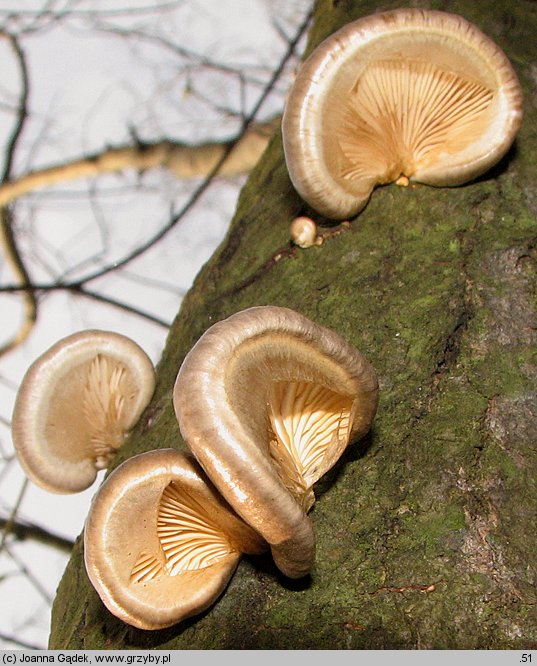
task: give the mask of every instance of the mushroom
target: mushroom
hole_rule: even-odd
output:
[[[314,501],[312,486],[338,459],[349,442],[362,436],[368,431],[377,407],[377,380],[375,371],[363,356],[336,333],[287,308],[264,306],[244,310],[212,326],[198,341],[186,357],[179,371],[173,393],[174,406],[181,431],[188,445],[209,477],[236,512],[269,542],[277,566],[289,577],[299,578],[309,572],[314,561],[315,542],[312,525],[306,513]]]
[[[443,12],[418,9],[399,9],[362,18],[345,26],[321,43],[304,63],[298,73],[287,102],[282,125],[285,155],[291,179],[298,192],[312,207],[325,216],[341,219],[355,214],[364,208],[375,185],[408,179],[436,186],[460,185],[484,173],[508,151],[522,122],[522,93],[517,77],[508,59],[498,46],[475,26],[460,16]]]
[[[311,218],[304,216],[295,217],[290,226],[290,234],[292,242],[299,247],[304,249],[316,245],[322,244],[322,239],[317,234],[317,225]]]
[[[209,607],[223,591],[236,568],[242,553],[260,553],[267,547],[257,534],[237,517],[208,482],[196,462],[189,457],[172,449],[163,449],[137,455],[127,460],[111,473],[94,498],[84,529],[84,554],[86,570],[90,580],[106,607],[121,620],[138,628],[152,630],[168,627]]]
[[[108,331],[88,330],[71,335],[59,341],[31,365],[22,381],[15,404],[12,421],[13,442],[20,463],[31,480],[48,491],[60,493],[74,493],[89,487],[95,479],[98,470],[105,468],[116,449],[122,445],[127,432],[136,424],[154,392],[155,381],[153,365],[143,350],[132,340],[122,335]]]

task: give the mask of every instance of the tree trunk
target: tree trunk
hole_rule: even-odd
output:
[[[351,446],[334,471],[318,484],[312,517],[317,537],[316,565],[311,578],[293,582],[279,576],[269,556],[245,558],[221,599],[204,614],[163,631],[149,632],[132,629],[108,613],[86,579],[80,538],[54,601],[51,648],[270,648],[512,648],[537,648],[537,550],[535,546],[537,494],[537,318],[535,310],[537,213],[537,137],[536,133],[537,3],[526,0],[461,0],[410,4],[460,13],[481,27],[507,52],[525,87],[525,121],[514,148],[496,168],[477,181],[458,188],[380,187],[349,229],[326,239],[323,245],[305,250],[290,247],[287,232],[291,218],[307,210],[289,182],[278,134],[243,190],[228,236],[199,275],[174,324],[158,372],[158,387],[151,406],[115,463],[152,448],[182,446],[171,402],[171,388],[184,355],[210,324],[251,305],[274,304],[290,307],[339,332],[366,355],[379,372],[381,396],[375,425],[366,440]],[[344,23],[377,10],[398,7],[402,2],[319,0],[307,50]]]

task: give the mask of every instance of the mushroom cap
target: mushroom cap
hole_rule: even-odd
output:
[[[445,186],[460,185],[482,174],[498,161],[509,149],[522,122],[522,93],[516,74],[502,50],[475,26],[460,16],[438,11],[415,9],[399,9],[362,18],[345,26],[322,42],[301,66],[288,98],[282,125],[285,155],[291,179],[298,192],[314,209],[327,216],[339,219],[354,215],[365,206],[374,186],[394,181],[402,176],[430,185]]]
[[[304,216],[298,216],[292,221],[290,227],[290,234],[292,242],[296,245],[304,249],[312,246],[318,244],[317,227],[316,223],[311,218]]]
[[[59,341],[33,363],[25,374],[17,395],[12,420],[13,441],[18,458],[25,472],[34,483],[49,491],[59,493],[74,493],[89,487],[95,479],[98,469],[105,467],[112,451],[122,444],[126,432],[136,424],[154,392],[155,378],[153,365],[143,350],[128,337],[108,331],[88,330],[67,337]]]
[[[307,493],[313,483],[335,463],[351,439],[359,438],[368,431],[376,410],[378,389],[375,371],[360,353],[334,332],[316,324],[292,309],[264,305],[244,310],[212,326],[198,341],[186,357],[178,374],[173,393],[174,405],[181,431],[188,445],[210,478],[236,512],[269,542],[277,566],[289,577],[301,577],[309,572],[314,561],[315,542],[312,525],[305,512],[311,503],[309,497],[301,503],[297,489]]]
[[[123,621],[138,628],[151,630],[168,627],[209,607],[223,591],[236,568],[242,552],[259,553],[266,547],[258,535],[234,514],[207,480],[195,460],[175,450],[163,449],[137,455],[127,460],[111,473],[94,498],[84,529],[84,553],[86,570],[90,580],[106,607]]]

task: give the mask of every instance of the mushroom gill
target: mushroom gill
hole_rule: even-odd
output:
[[[175,482],[171,482],[163,492],[159,506],[157,525],[157,533],[165,555],[167,569],[170,575],[186,570],[204,568],[234,551],[229,539],[211,516],[209,506],[181,487]]]
[[[269,396],[269,416],[274,436],[270,438],[270,453],[277,466],[279,475],[285,486],[297,500],[306,513],[316,501],[311,487],[324,473],[323,461],[329,447],[338,442],[337,448],[344,448],[349,440],[350,434],[352,400],[318,384],[307,382],[276,382],[272,386]]]
[[[164,489],[158,503],[156,531],[163,557],[161,562],[157,554],[142,551],[131,572],[131,582],[145,582],[164,575],[175,576],[184,571],[200,570],[239,550],[233,547],[229,538],[211,515],[211,505],[209,499],[191,491],[176,481],[171,481]]]
[[[340,164],[341,176],[346,179],[361,178],[372,178],[379,184],[395,181],[400,175],[409,177],[439,159],[443,151],[462,152],[478,136],[483,132],[490,120],[489,115],[493,94],[491,89],[474,80],[429,62],[405,59],[377,61],[367,66],[348,93],[348,105],[336,105],[327,112],[325,142],[334,140],[341,150]]]
[[[133,397],[134,386],[129,385],[127,371],[124,365],[105,355],[97,354],[86,370],[86,379],[83,391],[82,410],[88,434],[88,445],[92,449],[91,453],[95,458],[98,469],[106,468],[113,453],[123,442],[126,429],[125,404],[131,402]]]
[[[163,565],[154,554],[150,554],[142,550],[130,574],[130,583],[144,583],[161,577],[167,573]]]

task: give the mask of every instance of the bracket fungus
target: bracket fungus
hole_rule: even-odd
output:
[[[376,410],[378,389],[376,373],[364,357],[336,333],[287,308],[264,306],[247,309],[219,322],[206,331],[186,357],[177,376],[173,398],[180,429],[188,445],[209,477],[236,512],[269,542],[277,566],[287,576],[297,578],[307,574],[313,566],[315,542],[311,521],[306,513],[314,501],[312,486],[338,459],[350,441],[364,435],[369,429]]]
[[[68,336],[54,345],[31,365],[22,381],[15,404],[12,421],[13,442],[20,463],[31,480],[48,491],[60,493],[75,493],[89,487],[95,479],[98,470],[106,468],[114,451],[122,445],[126,433],[136,424],[154,392],[155,380],[153,365],[143,350],[132,340],[122,335],[108,331],[88,330]]]
[[[137,455],[127,460],[111,473],[94,498],[84,529],[84,553],[86,570],[90,580],[106,607],[123,621],[138,628],[152,630],[168,627],[209,607],[223,591],[235,570],[242,553],[261,553],[267,546],[256,533],[235,515],[209,483],[196,462],[178,451],[163,449]]]
[[[299,194],[317,211],[329,217],[340,219],[356,214],[364,207],[376,185],[409,179],[435,186],[460,185],[484,173],[508,151],[522,122],[522,93],[516,74],[502,50],[475,26],[460,16],[438,11],[415,9],[399,9],[362,18],[345,26],[321,43],[303,64],[297,75],[287,102],[282,125],[285,155],[291,179]]]

